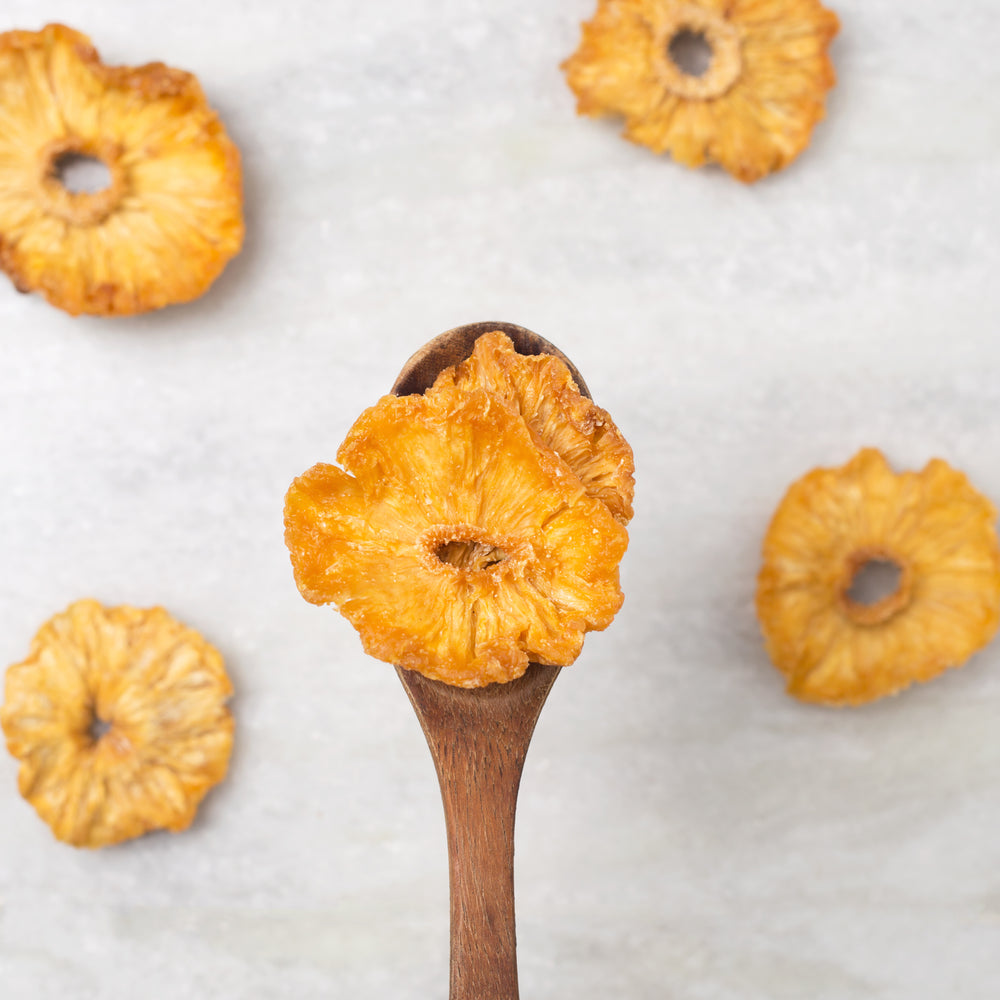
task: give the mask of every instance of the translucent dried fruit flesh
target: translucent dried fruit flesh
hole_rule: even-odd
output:
[[[827,48],[839,29],[838,18],[815,0],[613,0],[599,0],[596,15],[583,26],[581,46],[562,66],[578,102],[578,112],[593,117],[619,113],[626,119],[625,137],[692,168],[715,162],[743,182],[753,182],[793,161],[807,146],[814,127],[824,114],[825,96],[836,80]],[[683,65],[677,54],[677,42],[695,38],[711,53],[705,72]]]
[[[581,394],[567,366],[557,357],[545,354],[528,356],[517,353],[510,339],[503,332],[495,331],[479,337],[469,358],[460,364],[443,370],[429,393],[467,393],[478,387],[499,399],[523,417],[542,445],[556,452],[580,479],[588,493],[603,502],[619,522],[626,524],[631,520],[634,488],[634,463],[632,450],[608,413]]]
[[[61,25],[49,25],[40,32],[12,31],[0,35],[0,264],[21,291],[40,291],[54,305],[72,314],[129,315],[193,299],[204,293],[239,249],[244,238],[240,157],[193,75],[155,63],[136,68],[103,66],[87,37]],[[60,180],[60,164],[73,155],[100,159],[107,168],[111,183],[98,192],[71,192]]]
[[[758,582],[757,609],[770,657],[787,678],[789,692],[800,699],[836,705],[857,705],[887,695],[961,664],[990,640],[1000,620],[1000,551],[995,526],[997,513],[990,501],[974,490],[963,474],[934,459],[919,473],[894,474],[879,451],[866,448],[842,468],[814,470],[792,485],[775,514],[764,543],[762,567]],[[875,562],[897,567],[895,587],[872,603],[862,603],[854,592],[858,571]]]
[[[233,690],[219,654],[200,635],[176,621],[164,609],[106,608],[91,600],[81,600],[46,623],[36,635],[27,660],[8,668],[0,720],[10,753],[20,761],[19,789],[59,839],[75,846],[95,848],[118,843],[157,829],[179,831],[188,828],[205,793],[225,777],[232,746],[234,723],[226,704]]]
[[[313,604],[335,603],[358,631],[368,654],[453,685],[473,688],[520,677],[530,661],[567,666],[578,656],[585,632],[608,626],[622,602],[617,570],[628,536],[603,502],[592,498],[562,458],[537,443],[523,418],[500,400],[477,388],[468,392],[385,398],[358,418],[337,455],[344,468],[319,464],[294,482],[285,500],[286,537],[299,590]]]

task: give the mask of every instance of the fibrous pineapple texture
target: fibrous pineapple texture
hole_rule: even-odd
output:
[[[129,315],[193,299],[203,294],[241,247],[244,233],[240,157],[193,75],[156,63],[135,68],[104,66],[86,36],[61,25],[50,25],[38,32],[12,31],[0,35],[0,264],[20,291],[39,291],[54,305],[72,314]],[[61,178],[62,164],[76,155],[102,161],[111,181],[98,192],[70,191]]]
[[[606,628],[623,602],[617,568],[627,545],[627,534],[619,519],[631,513],[631,452],[608,417],[572,423],[580,404],[560,395],[569,390],[561,373],[545,372],[545,360],[521,370],[515,362],[490,374],[490,364],[508,348],[491,334],[469,364],[445,371],[425,396],[386,397],[359,417],[337,455],[342,467],[319,464],[294,482],[285,501],[286,537],[299,590],[313,604],[333,603],[353,623],[370,655],[454,685],[473,688],[523,675],[530,661],[565,666],[578,657],[585,632]],[[600,471],[603,440],[608,443],[607,476]],[[570,442],[565,457],[557,451],[561,442]]]
[[[838,17],[814,0],[599,0],[594,19],[584,24],[580,47],[563,65],[569,85],[578,98],[578,113],[596,117],[612,114],[625,116],[625,137],[658,153],[669,152],[676,161],[693,168],[716,162],[741,181],[752,182],[787,165],[808,145],[814,126],[823,117],[825,96],[836,80],[828,49],[839,27]],[[677,43],[698,43],[710,54],[706,68],[684,66]]]
[[[442,372],[429,393],[433,395],[448,392],[466,393],[477,387],[483,389],[521,415],[539,441],[562,458],[579,478],[590,495],[603,501],[618,521],[626,525],[631,518],[634,487],[634,463],[631,449],[609,414],[581,394],[566,365],[557,357],[550,355],[524,355],[517,353],[509,337],[498,330],[480,336],[467,360]]]
[[[865,448],[843,468],[814,470],[791,486],[777,510],[765,538],[757,596],[758,614],[771,658],[787,678],[789,692],[804,700],[836,705],[855,705],[897,692],[916,681],[928,681],[948,668],[961,665],[993,637],[1000,619],[1000,550],[995,527],[997,513],[990,501],[973,489],[964,475],[936,458],[920,472],[893,473],[880,451]],[[870,604],[859,600],[854,587],[858,572],[874,562],[896,567],[895,588]]]
[[[94,600],[81,600],[46,623],[36,635],[27,660],[8,668],[0,720],[10,753],[20,761],[19,789],[60,840],[76,846],[94,848],[118,843],[157,829],[182,830],[189,826],[205,793],[226,776],[235,724],[226,703],[233,691],[219,654],[199,634],[179,623],[161,608],[104,607]]]

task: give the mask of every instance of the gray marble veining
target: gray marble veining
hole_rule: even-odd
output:
[[[430,336],[463,322],[501,318],[533,328],[569,354],[635,446],[638,488],[621,615],[559,679],[540,721],[521,789],[517,876],[521,981],[524,1000],[941,1000],[994,1000],[1000,988],[1000,645],[936,683],[858,712],[834,713],[787,700],[758,638],[752,603],[761,534],[787,484],[813,465],[842,463],[862,444],[877,444],[902,468],[941,454],[999,501],[1000,135],[995,54],[1000,38],[994,0],[968,0],[957,13],[925,0],[836,0],[845,27],[833,50],[841,79],[811,148],[790,170],[748,190],[717,171],[689,172],[619,140],[616,126],[578,119],[556,66],[573,48],[593,0],[290,2],[175,0],[162,8],[115,0],[6,0],[0,29],[60,19],[90,34],[108,62],[160,60],[195,71],[244,152],[249,236],[245,252],[199,303],[128,321],[73,320],[0,282],[0,440],[5,500],[0,527],[0,663],[20,660],[38,623],[77,597],[166,606],[221,648],[236,682],[238,733],[231,778],[207,800],[193,830],[90,854],[58,845],[16,792],[14,760],[0,757],[0,994],[6,1000],[89,1000],[136,995],[204,1000],[351,997],[410,1000],[446,995],[447,873],[441,805],[424,740],[391,668],[364,657],[355,633],[336,613],[307,606],[293,586],[281,535],[282,494],[294,475],[333,453],[355,416],[388,389],[403,360]]]

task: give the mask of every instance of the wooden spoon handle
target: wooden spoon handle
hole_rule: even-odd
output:
[[[523,676],[515,681],[469,690],[446,685],[401,668],[396,669],[415,710],[434,759],[443,798],[448,837],[451,907],[450,1000],[518,1000],[513,879],[514,823],[518,788],[527,750],[538,716],[560,668],[531,663]],[[392,390],[397,396],[425,392],[443,369],[468,358],[478,337],[495,329],[506,333],[521,355],[553,354],[564,360],[583,394],[591,395],[573,363],[548,341],[524,327],[502,322],[481,322],[455,328],[426,343],[404,366]]]
[[[474,739],[462,749],[462,759],[454,758],[441,785],[448,835],[451,917],[450,1000],[518,1000],[514,891],[514,829],[516,796],[524,758],[508,757]]]
[[[518,788],[531,733],[560,668],[532,664],[522,679],[473,691],[450,687],[397,667],[425,732],[439,778],[447,825],[451,898],[451,951],[450,1000],[518,1000],[513,876],[514,822]]]

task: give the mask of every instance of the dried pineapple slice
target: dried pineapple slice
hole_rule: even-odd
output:
[[[55,23],[38,32],[12,31],[0,35],[0,264],[20,291],[41,291],[52,304],[72,314],[129,315],[197,298],[207,289],[241,247],[244,232],[240,157],[193,75],[155,63],[136,68],[104,66],[86,36]],[[61,163],[73,154],[100,159],[110,172],[110,185],[97,193],[72,193],[58,180]]]
[[[658,153],[670,152],[676,161],[693,168],[715,161],[742,182],[753,182],[787,165],[808,145],[814,125],[823,117],[825,96],[836,80],[827,48],[839,29],[838,17],[814,0],[599,0],[595,18],[584,24],[580,48],[561,66],[578,101],[578,113],[595,117],[616,113],[626,117],[625,137]],[[674,56],[677,42],[699,38],[712,54],[704,73],[686,72]]]
[[[634,465],[632,450],[608,413],[581,394],[567,366],[557,357],[550,355],[524,355],[517,353],[510,338],[499,330],[479,336],[469,358],[457,365],[442,371],[429,393],[468,392],[475,388],[482,388],[521,414],[543,445],[557,453],[580,479],[589,494],[603,501],[618,521],[627,525],[633,515]]]
[[[898,691],[917,681],[926,681],[965,661],[991,639],[1000,621],[1000,549],[995,528],[997,513],[990,501],[973,489],[965,476],[940,460],[933,460],[919,473],[894,474],[880,451],[865,448],[843,468],[814,470],[791,486],[776,512],[765,539],[757,595],[757,611],[772,661],[787,676],[789,692],[800,699],[835,705],[858,705]],[[858,569],[875,561],[898,566],[896,589],[872,604],[860,603],[853,594]]]
[[[189,826],[204,795],[226,775],[235,724],[226,704],[233,690],[218,652],[197,633],[176,621],[164,609],[104,608],[94,600],[80,600],[44,624],[35,637],[27,660],[8,668],[0,720],[10,753],[20,761],[19,789],[60,841],[81,847],[95,848],[122,842],[159,828],[181,831]]]
[[[617,570],[628,536],[603,503],[589,496],[578,478],[554,452],[539,446],[521,417],[497,399],[476,388],[469,392],[384,398],[358,418],[337,455],[345,470],[320,463],[293,483],[285,502],[286,540],[299,590],[313,604],[335,603],[357,629],[368,654],[456,686],[473,687],[511,680],[523,674],[530,661],[567,666],[579,655],[585,631],[605,629],[622,603]]]

